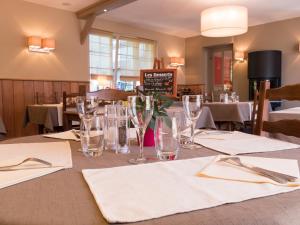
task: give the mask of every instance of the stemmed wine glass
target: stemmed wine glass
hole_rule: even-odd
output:
[[[194,144],[195,129],[196,123],[199,118],[202,111],[203,104],[203,96],[201,95],[184,95],[182,98],[183,105],[184,111],[186,118],[190,120],[191,122],[191,137],[190,144],[184,146],[184,148],[190,148],[188,149],[197,148],[202,148],[199,146]]]
[[[135,127],[138,131],[138,133],[140,149],[138,157],[135,159],[130,159],[129,162],[133,164],[140,164],[145,162],[146,160],[143,153],[144,137],[146,129],[152,117],[153,113],[153,108],[154,104],[152,96],[129,96],[128,99],[128,110],[130,118]]]

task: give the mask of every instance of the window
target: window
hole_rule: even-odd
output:
[[[93,90],[102,89],[108,87],[116,87],[125,90],[132,90],[139,84],[140,70],[143,69],[152,69],[155,55],[155,42],[148,40],[120,37],[115,37],[112,35],[105,35],[91,34],[89,37],[90,49],[89,47],[90,56],[90,60],[91,88]]]

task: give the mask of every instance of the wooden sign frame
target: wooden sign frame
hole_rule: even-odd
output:
[[[174,74],[173,81],[173,93],[171,94],[166,93],[165,96],[177,97],[177,69],[150,69],[146,70],[141,70],[140,73],[140,81],[141,85],[144,85],[144,74],[147,73],[170,73],[170,72]]]

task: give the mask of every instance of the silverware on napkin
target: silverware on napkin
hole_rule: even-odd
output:
[[[80,134],[77,132],[79,131],[77,131],[73,129],[71,130],[75,137],[79,139],[80,139]]]
[[[280,173],[273,171],[272,171],[258,167],[242,163],[239,157],[227,157],[219,160],[218,161],[218,162],[222,162],[229,163],[229,164],[244,168],[257,174],[263,176],[272,180],[279,183],[284,184],[288,182],[293,182],[297,180],[299,178],[285,174]]]
[[[18,169],[17,167],[22,165],[26,163],[27,162],[31,161],[33,162],[37,162],[47,166],[46,168],[50,167],[54,167],[51,165],[53,164],[44,160],[32,157],[30,158],[28,158],[19,163],[11,165],[3,166],[0,167],[0,171],[10,171],[24,169],[30,169],[32,168],[33,169],[38,167],[32,167],[20,168]],[[43,168],[45,168],[44,166]]]

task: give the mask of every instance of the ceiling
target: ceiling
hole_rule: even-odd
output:
[[[135,2],[99,16],[99,18],[112,21],[124,23],[147,29],[186,38],[200,34],[200,12],[204,9],[212,6],[234,4],[245,6],[249,9],[249,25],[251,26],[296,17],[300,17],[300,4],[299,0],[215,0],[139,0]],[[87,6],[92,3],[96,2],[98,0],[24,0],[36,3],[72,11],[76,11]],[[62,5],[63,2],[72,4],[68,6]]]

